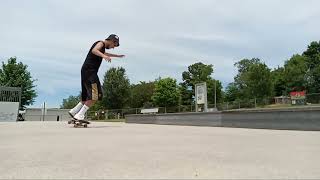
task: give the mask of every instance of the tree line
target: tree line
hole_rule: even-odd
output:
[[[183,82],[178,83],[176,79],[169,77],[163,78],[159,77],[153,81],[141,81],[135,84],[130,84],[129,78],[126,74],[126,70],[122,67],[111,67],[104,75],[102,83],[103,96],[103,100],[94,105],[93,109],[112,109],[133,108],[165,107],[171,107],[181,105],[189,105],[193,102],[194,84],[202,82],[207,82],[208,90],[208,100],[210,103],[214,103],[214,85],[216,80],[217,92],[217,99],[223,101],[222,83],[219,81],[212,78],[211,76],[213,72],[213,65],[208,65],[198,62],[188,67],[188,71],[183,72]],[[61,108],[71,108],[80,100],[80,93],[76,96],[70,96],[62,101]]]
[[[213,78],[214,68],[213,64],[206,64],[199,62],[188,66],[186,70],[181,75],[183,81],[178,83],[176,79],[169,77],[164,78],[160,77],[151,81],[141,81],[132,85],[123,67],[114,67],[109,69],[104,75],[102,83],[102,87],[104,95],[103,99],[92,108],[97,109],[113,109],[151,107],[155,106],[160,107],[169,107],[183,105],[191,105],[194,101],[194,91],[195,84],[206,81],[208,89],[208,103],[213,104],[215,100],[215,88],[218,103],[257,98],[264,98],[278,96],[287,95],[292,91],[305,91],[309,94],[315,93],[319,93],[320,83],[320,42],[315,41],[310,43],[305,51],[300,54],[293,54],[290,59],[285,61],[283,66],[279,66],[273,69],[267,66],[263,60],[258,58],[241,59],[233,65],[237,70],[237,74],[234,78],[233,82],[229,83],[225,89],[223,89],[221,81]],[[22,87],[22,98],[21,109],[33,103],[37,95],[35,82],[27,68],[28,66],[18,61],[16,57],[11,57],[5,62],[3,61],[0,70],[0,86]],[[80,93],[68,97],[62,100],[61,108],[72,108],[80,99]]]

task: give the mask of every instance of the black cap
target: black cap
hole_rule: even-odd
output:
[[[113,34],[109,35],[109,37],[105,40],[110,40],[114,42],[115,42],[117,47],[120,45],[119,42],[119,37],[117,35]]]

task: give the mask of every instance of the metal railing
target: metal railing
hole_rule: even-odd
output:
[[[0,101],[5,102],[21,102],[21,88],[17,87],[8,87],[0,86]]]

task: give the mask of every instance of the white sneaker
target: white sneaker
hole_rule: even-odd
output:
[[[76,114],[71,111],[69,111],[68,113],[73,119]]]
[[[83,105],[80,101],[77,105],[68,112],[71,117],[74,118],[75,115],[82,109]]]
[[[78,115],[77,113],[74,117],[74,119],[79,120],[84,120],[85,118],[85,116],[78,113]]]

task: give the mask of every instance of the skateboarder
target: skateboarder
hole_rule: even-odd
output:
[[[109,62],[111,62],[111,57],[116,57],[121,58],[125,55],[120,55],[108,53],[105,52],[105,49],[109,49],[114,48],[119,46],[119,38],[116,34],[111,34],[108,38],[103,41],[98,41],[93,44],[89,51],[81,69],[81,88],[82,86],[81,101],[74,108],[69,111],[70,116],[77,120],[85,120],[85,114],[90,107],[97,101],[102,99],[102,94],[101,85],[97,74],[103,58],[104,59]]]

